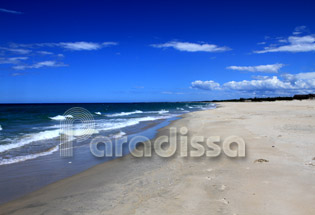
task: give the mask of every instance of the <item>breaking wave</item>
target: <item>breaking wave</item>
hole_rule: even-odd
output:
[[[0,160],[0,165],[4,165],[16,163],[28,160],[37,158],[38,157],[45,156],[53,153],[59,150],[59,145],[56,146],[49,150],[48,151],[34,154],[27,155],[25,156],[19,156],[12,158],[8,159],[4,159]]]
[[[73,116],[72,115],[68,115],[64,116],[62,115],[58,115],[54,117],[49,117],[50,119],[55,120],[61,121],[62,120],[66,120],[68,118],[73,118]]]
[[[143,113],[143,111],[139,110],[135,110],[137,111],[128,112],[124,112],[112,114],[105,115],[109,117],[114,117],[125,116],[135,114]]]

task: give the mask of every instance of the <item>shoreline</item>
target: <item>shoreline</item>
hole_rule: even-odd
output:
[[[315,145],[312,144],[315,137],[315,122],[311,119],[315,113],[315,101],[290,102],[234,103],[219,103],[220,107],[215,109],[198,111],[184,114],[167,126],[157,130],[156,137],[167,134],[169,128],[173,126],[179,128],[185,126],[189,129],[189,137],[194,135],[211,136],[219,136],[223,139],[231,135],[243,137],[246,143],[246,157],[231,159],[222,154],[217,158],[181,158],[177,155],[167,159],[158,157],[154,154],[151,158],[135,158],[130,155],[97,165],[83,172],[56,182],[16,200],[0,205],[0,214],[67,214],[71,213],[80,214],[159,214],[163,213],[174,214],[209,214],[209,210],[216,214],[315,214],[315,201],[315,176],[314,171]]]
[[[43,156],[35,157],[37,158],[10,164],[0,165],[0,170],[2,174],[0,177],[0,182],[3,189],[0,195],[0,205],[13,201],[47,186],[51,184],[80,173],[94,167],[95,166],[119,158],[111,157],[97,158],[92,155],[89,149],[89,145],[87,144],[76,147],[76,156],[68,158],[60,158],[59,151]],[[171,122],[177,119],[177,116],[162,120],[157,120],[153,122],[145,123],[145,127],[141,128],[137,133],[128,133],[128,138],[136,135],[143,135],[153,138],[157,133],[158,129],[167,125]],[[123,157],[130,154],[128,147],[123,149]],[[87,152],[89,156],[84,156]],[[19,171],[19,175],[15,173]],[[21,174],[24,177],[20,177]]]

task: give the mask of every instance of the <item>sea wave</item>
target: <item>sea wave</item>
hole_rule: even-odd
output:
[[[169,110],[162,109],[158,111],[147,111],[143,113],[149,113],[158,114],[162,114],[169,113]]]
[[[66,120],[68,118],[73,118],[73,116],[71,115],[66,115],[64,116],[62,115],[58,115],[54,117],[49,117],[50,119],[55,120],[61,121],[62,120]]]
[[[112,114],[107,114],[106,116],[110,117],[114,117],[125,116],[135,114],[143,113],[143,111],[139,110],[135,110],[137,111],[127,112],[123,112]]]
[[[108,135],[113,138],[119,138],[128,134],[120,130],[126,128],[124,127],[135,126],[143,122],[159,120],[170,118],[186,112],[190,112],[189,108],[197,108],[199,109],[215,107],[215,105],[206,105],[190,104],[183,107],[171,109],[170,111],[161,107],[151,111],[143,109],[135,110],[139,108],[135,107],[131,112],[118,112],[105,115],[100,112],[93,112],[97,115],[101,115],[99,117],[95,117],[95,125],[94,129],[86,130],[87,125],[83,123],[74,124],[73,131],[70,133],[63,131],[59,121],[66,120],[74,117],[71,115],[57,115],[53,117],[46,118],[46,120],[54,120],[55,122],[50,121],[50,123],[42,124],[43,126],[34,125],[36,129],[27,134],[22,134],[18,132],[13,136],[3,139],[2,135],[7,131],[6,126],[3,132],[0,132],[1,138],[0,149],[0,153],[18,155],[17,157],[4,158],[0,159],[0,165],[9,164],[36,158],[42,156],[48,155],[59,149],[56,146],[48,151],[40,152],[44,147],[46,149],[58,144],[58,138],[61,135],[67,135],[72,137],[71,140],[79,138],[79,136],[90,134],[97,134],[99,133]],[[48,145],[38,146],[41,144],[47,144]],[[21,149],[22,154],[18,153]],[[0,131],[2,128],[0,124]]]
[[[99,132],[98,130],[92,129],[72,129],[74,130],[64,131],[60,131],[61,134],[62,132],[62,134],[74,137],[82,136],[87,135],[98,134]]]
[[[140,123],[141,122],[148,121],[152,121],[165,118],[169,118],[165,116],[152,117],[154,116],[148,116],[146,117],[133,118],[125,119],[120,119],[106,120],[102,122],[100,121],[96,123],[96,129],[99,130],[103,130],[103,131],[119,129],[130,126],[136,125]]]
[[[59,138],[60,134],[64,134],[70,136],[74,138],[85,135],[89,134],[90,135],[99,133],[99,131],[107,131],[119,129],[130,126],[136,125],[141,122],[148,121],[152,121],[169,117],[165,116],[160,116],[156,117],[148,116],[147,117],[143,117],[127,119],[123,119],[101,120],[97,120],[95,124],[95,129],[85,129],[85,124],[79,124],[75,125],[73,131],[68,132],[66,131],[60,130],[60,125],[55,125],[51,127],[47,127],[48,130],[43,131],[36,133],[32,133],[15,139],[9,144],[0,145],[0,153],[6,151],[24,146],[30,144],[34,142],[52,139]],[[52,131],[51,128],[55,128]]]
[[[0,160],[0,165],[4,165],[16,163],[28,160],[37,158],[43,156],[49,155],[59,150],[59,145],[56,146],[47,151],[39,153],[27,155],[25,156],[18,156],[13,158],[5,159]]]
[[[18,138],[12,141],[12,143],[3,145],[0,145],[0,153],[6,151],[16,148],[18,148],[36,141],[40,141],[48,139],[51,139],[59,137],[60,133],[60,130],[58,129],[54,130],[51,130],[43,131],[22,136],[21,138]]]
[[[160,114],[170,113],[169,112],[169,111],[164,109],[161,110],[157,112]]]

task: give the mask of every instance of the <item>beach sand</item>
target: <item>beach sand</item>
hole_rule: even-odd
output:
[[[230,136],[235,135],[243,138],[246,143],[246,158],[229,158],[223,153],[218,157],[182,158],[176,154],[171,158],[161,158],[156,155],[150,158],[136,158],[130,155],[123,158],[101,164],[81,173],[54,183],[28,195],[0,206],[0,214],[90,214],[113,214],[117,215],[130,214],[219,214],[277,215],[282,214],[290,215],[315,214],[315,101],[290,101],[286,102],[236,103],[219,103],[219,109],[200,111],[186,114],[166,127],[159,130],[157,137],[169,133],[168,127],[187,127],[189,131],[189,137],[196,136],[220,136],[222,140]]]

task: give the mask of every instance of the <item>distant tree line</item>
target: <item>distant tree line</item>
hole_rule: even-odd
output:
[[[205,102],[253,102],[274,101],[283,101],[300,100],[304,100],[315,99],[315,94],[302,94],[300,95],[295,95],[292,97],[270,97],[256,98],[258,97],[250,98],[230,99],[226,100],[220,100],[202,101]]]

